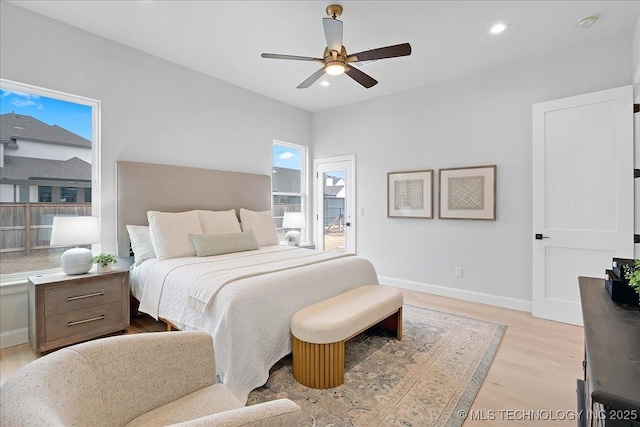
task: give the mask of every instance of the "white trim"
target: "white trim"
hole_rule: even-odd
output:
[[[469,301],[511,309],[528,312],[532,312],[532,303],[531,301],[483,293],[461,289],[458,289],[406,280],[382,276],[378,276],[378,280],[382,284],[393,286],[399,288],[411,290]]]
[[[17,294],[28,293],[28,284],[27,280],[23,280],[19,281],[2,283],[0,286],[0,297]]]
[[[319,165],[329,163],[346,162],[350,162],[351,175],[350,180],[347,185],[352,190],[346,189],[348,201],[353,207],[350,221],[352,233],[352,252],[357,254],[357,185],[356,154],[338,155],[337,156],[314,159],[313,164],[313,177],[315,195],[313,206],[313,223],[315,224],[314,231],[316,247],[324,249],[324,243],[319,218],[319,207],[323,202],[323,196],[318,189],[319,185],[318,180],[318,175]]]
[[[299,150],[302,152],[301,167],[301,193],[273,192],[273,184],[272,182],[271,197],[271,203],[273,204],[273,195],[300,196],[301,198],[301,210],[305,217],[307,224],[311,224],[309,212],[309,181],[308,177],[309,147],[306,146],[274,139],[272,142],[272,151],[271,149],[272,164],[271,175],[273,183],[273,167],[275,167],[273,163],[273,146],[278,145]],[[302,241],[309,241],[309,225],[303,229]]]
[[[101,107],[101,102],[98,100],[82,96],[67,93],[1,78],[0,79],[0,86],[4,89],[47,97],[88,106],[92,108],[92,139],[91,143],[92,157],[92,203],[92,215],[101,218]],[[92,252],[96,254],[101,252],[101,243],[92,244]],[[16,277],[18,273],[15,274],[7,280],[12,280]],[[24,278],[32,272],[26,271]],[[24,277],[20,277],[16,280],[22,279]]]
[[[29,342],[28,337],[28,328],[19,328],[21,329],[12,330],[0,333],[0,349],[11,347],[18,345],[24,344]]]

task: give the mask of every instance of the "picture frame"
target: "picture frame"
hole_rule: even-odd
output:
[[[439,218],[444,219],[496,220],[496,165],[487,165],[485,166],[477,166],[439,169]]]
[[[393,218],[397,217],[410,218],[424,218],[429,219],[433,218],[433,170],[419,170],[416,171],[389,172],[387,175],[387,217]]]

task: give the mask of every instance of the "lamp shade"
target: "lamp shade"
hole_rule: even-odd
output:
[[[100,230],[98,217],[94,216],[57,216],[53,218],[53,225],[50,243],[51,246],[67,246],[86,245],[100,242]]]
[[[92,216],[71,216],[65,217],[62,216],[53,218],[53,225],[50,243],[51,246],[75,246],[86,245],[100,242],[100,231],[98,217]],[[82,274],[86,273],[92,268],[92,253],[90,249],[77,247],[66,250],[61,257],[61,268],[63,272],[69,275]]]
[[[299,212],[285,212],[283,222],[283,228],[290,229],[298,229],[305,228],[305,218],[303,213]]]

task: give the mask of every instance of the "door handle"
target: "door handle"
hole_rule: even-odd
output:
[[[535,239],[538,240],[546,239],[550,238],[547,236],[542,235],[544,234],[535,234]]]
[[[350,228],[351,224],[350,222],[346,222],[345,224],[348,228],[349,226]]]

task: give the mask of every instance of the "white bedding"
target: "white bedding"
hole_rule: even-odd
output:
[[[169,320],[183,330],[203,329],[213,334],[218,376],[240,401],[245,402],[250,391],[266,382],[270,367],[291,351],[290,322],[292,315],[301,308],[362,285],[378,283],[376,273],[370,262],[356,256],[343,256],[327,260],[327,253],[283,246],[267,246],[259,250],[206,257],[187,257],[159,261],[155,259],[145,261],[132,271],[132,292],[140,301],[140,311]],[[218,288],[211,292],[211,302],[198,310],[186,302],[194,288],[202,292],[203,277],[212,276],[209,272],[211,268],[223,269],[224,282],[221,286],[219,281],[211,286]],[[301,256],[298,268],[288,268],[293,254]],[[248,275],[246,266],[257,262],[256,270]],[[229,271],[236,269],[239,279],[229,280]],[[268,267],[268,258],[274,258],[273,267]],[[279,268],[284,261],[287,265],[286,269]]]

